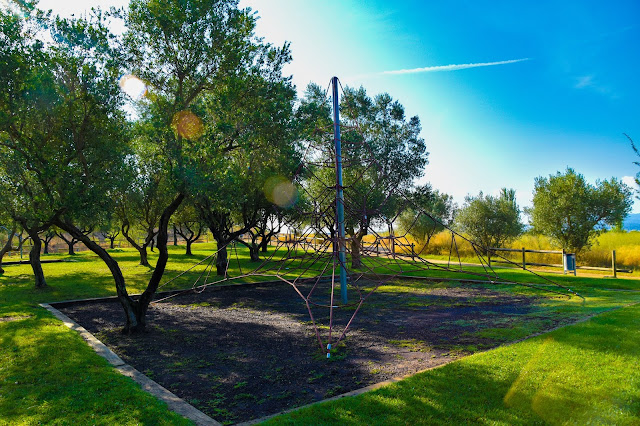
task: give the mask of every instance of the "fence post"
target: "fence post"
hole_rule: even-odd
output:
[[[525,247],[523,247],[522,250],[522,269],[525,270],[526,270],[526,264],[525,251]]]
[[[563,247],[562,252],[562,257],[561,262],[563,266],[563,274],[567,275],[566,274],[565,261],[565,250]]]
[[[613,277],[616,278],[617,278],[617,274],[616,255],[616,251],[614,250],[612,250],[612,263]]]

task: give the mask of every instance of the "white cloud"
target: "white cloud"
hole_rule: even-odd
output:
[[[640,190],[635,180],[635,177],[631,176],[623,176],[621,179],[622,182],[628,186],[633,189]]]
[[[440,66],[433,66],[421,68],[407,69],[387,71],[382,72],[381,74],[391,75],[396,74],[407,74],[429,72],[452,71],[470,68],[492,66],[509,64],[521,62],[530,60],[530,58],[520,58],[522,59],[507,60],[503,61],[480,63],[455,64]]]
[[[578,88],[583,88],[587,87],[592,86],[594,85],[593,78],[594,80],[594,75],[589,75],[585,76],[579,77],[577,82],[575,86],[573,87]]]

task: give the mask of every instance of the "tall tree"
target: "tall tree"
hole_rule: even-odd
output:
[[[369,233],[371,225],[377,222],[393,222],[397,214],[396,195],[410,188],[415,179],[423,175],[428,159],[425,142],[420,136],[421,126],[418,116],[407,118],[403,106],[388,94],[384,93],[371,98],[363,87],[358,89],[346,88],[340,103],[340,116],[343,127],[342,140],[345,147],[343,151],[343,173],[345,208],[345,228],[350,244],[352,268],[361,267],[361,251],[362,239]],[[309,116],[315,116],[318,129],[331,122],[329,103],[320,87],[312,85],[308,88],[306,101],[302,106]],[[314,173],[314,181],[310,187],[315,199],[325,199],[325,203],[330,203],[333,198],[320,195],[330,186],[335,186],[335,170],[331,168],[321,168]],[[334,157],[333,136],[325,133],[314,136],[326,147],[323,154],[328,165]]]
[[[481,191],[477,197],[467,196],[464,204],[455,217],[455,223],[459,230],[467,234],[477,243],[485,248],[494,247],[501,247],[506,243],[520,235],[523,231],[523,225],[520,219],[520,210],[516,202],[515,190],[503,188],[498,196],[484,195]]]
[[[398,218],[400,229],[408,234],[421,244],[428,244],[431,237],[435,234],[445,229],[445,226],[452,225],[454,216],[456,211],[456,205],[450,195],[432,189],[431,185],[427,184],[418,186],[405,195],[407,202]],[[432,217],[436,219],[435,222]]]
[[[232,0],[132,0],[128,12],[120,14],[125,19],[124,50],[127,54],[131,73],[148,85],[148,95],[139,105],[139,120],[144,135],[137,143],[152,145],[161,154],[155,157],[160,163],[156,169],[163,170],[172,189],[169,201],[165,203],[156,226],[157,230],[156,242],[159,254],[153,273],[143,294],[136,301],[128,296],[121,272],[111,268],[127,318],[126,333],[145,329],[147,309],[160,283],[168,258],[167,243],[170,218],[187,195],[193,194],[203,177],[199,172],[214,173],[211,169],[201,167],[217,163],[221,151],[220,140],[212,137],[212,129],[216,128],[216,121],[209,120],[205,113],[205,97],[211,93],[217,93],[228,86],[232,78],[239,78],[247,69],[256,65],[255,56],[262,46],[253,35],[256,17],[248,10],[238,9],[238,1]],[[107,264],[112,264],[113,260],[106,253],[99,253]],[[239,129],[228,129],[231,134]]]
[[[45,287],[46,283],[40,262],[41,242],[38,235],[50,226],[82,192],[77,186],[87,177],[85,171],[93,167],[82,154],[85,147],[81,133],[98,130],[95,119],[101,101],[95,102],[95,94],[85,83],[96,76],[95,69],[88,64],[97,56],[93,53],[101,48],[97,46],[82,59],[73,55],[70,45],[80,38],[94,41],[99,35],[95,32],[87,31],[83,25],[74,26],[63,20],[50,21],[49,16],[33,9],[31,2],[24,2],[26,18],[0,11],[0,83],[4,87],[0,99],[0,154],[2,161],[0,197],[13,218],[29,235],[32,241],[32,248],[29,256],[37,287]],[[43,27],[53,29],[53,41],[45,45],[40,36]]]
[[[290,182],[293,172],[299,163],[299,155],[296,149],[296,126],[293,113],[295,93],[289,78],[282,77],[282,66],[290,60],[288,45],[280,49],[264,46],[256,54],[253,66],[240,76],[228,78],[223,88],[207,97],[204,106],[207,119],[217,124],[208,136],[216,143],[207,144],[203,156],[194,165],[200,180],[195,186],[194,204],[217,243],[218,253],[216,260],[217,275],[224,275],[227,267],[227,245],[256,226],[259,222],[260,212],[269,200],[270,195],[265,193],[265,185],[272,178],[279,178]],[[287,204],[288,200],[281,200],[272,197],[271,201]]]
[[[578,254],[585,248],[589,247],[595,237],[607,226],[614,226],[621,223],[631,210],[632,202],[632,193],[630,188],[615,178],[609,180],[597,181],[595,185],[588,184],[583,175],[568,167],[564,174],[560,172],[547,178],[541,177],[536,178],[533,196],[533,206],[528,211],[534,231],[541,233],[550,237],[563,248]]]
[[[127,154],[126,122],[124,113],[119,109],[122,99],[119,88],[113,84],[120,74],[117,51],[112,44],[104,19],[99,13],[84,20],[53,19],[33,8],[24,18],[0,12],[1,28],[0,57],[0,81],[4,88],[0,97],[0,131],[1,181],[0,195],[15,219],[27,231],[33,243],[30,259],[38,288],[47,285],[39,260],[41,243],[38,234],[54,224],[75,237],[79,234],[88,239],[73,223],[87,223],[108,211],[109,194],[121,181],[123,160]],[[47,29],[51,37],[38,36]]]

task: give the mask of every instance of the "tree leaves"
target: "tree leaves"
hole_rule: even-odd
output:
[[[614,226],[622,222],[625,217],[630,213],[632,201],[630,188],[614,178],[603,181],[597,181],[595,185],[588,184],[582,174],[578,174],[572,168],[567,168],[564,174],[560,172],[547,178],[541,177],[536,178],[534,191],[533,206],[528,212],[531,219],[531,224],[535,231],[549,236],[565,249],[577,253],[590,246],[594,238],[607,225]]]

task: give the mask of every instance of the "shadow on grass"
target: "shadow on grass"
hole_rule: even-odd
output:
[[[636,364],[640,350],[637,327],[639,308],[633,307],[610,313],[581,324],[559,330],[544,336],[463,359],[434,370],[417,375],[394,385],[353,398],[348,398],[319,405],[274,419],[268,424],[288,424],[335,423],[354,425],[377,424],[485,424],[489,423],[510,424],[637,424],[640,420],[640,401],[636,384],[640,377]],[[628,342],[621,351],[611,351],[611,346],[626,338]],[[629,336],[629,327],[634,331]]]
[[[10,424],[63,423],[89,424],[98,421],[105,424],[121,424],[135,422],[146,424],[189,424],[178,416],[169,412],[163,404],[141,391],[137,385],[108,367],[106,361],[96,355],[75,332],[68,329],[41,310],[34,317],[0,325],[0,379],[3,384],[0,402],[0,418]]]

